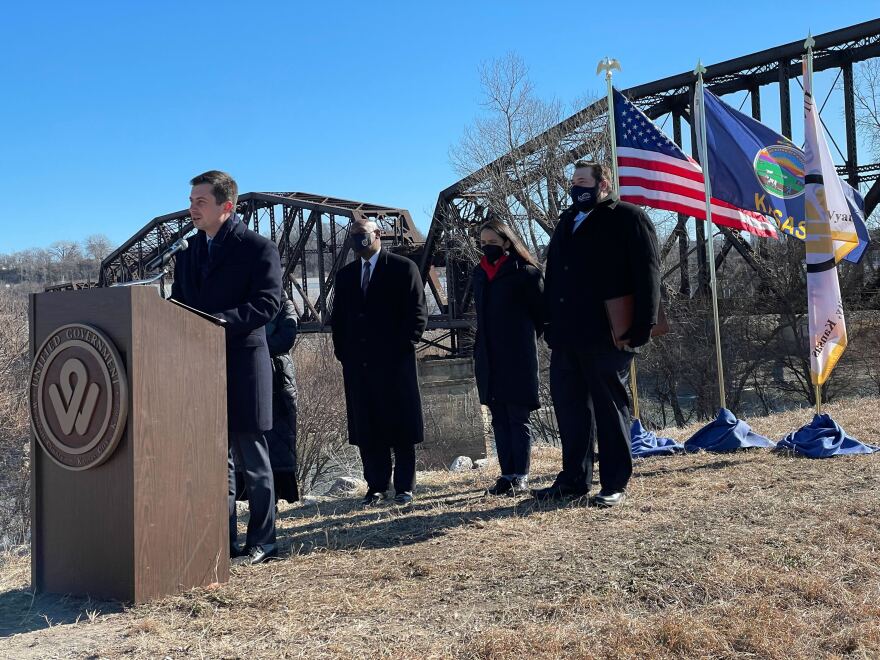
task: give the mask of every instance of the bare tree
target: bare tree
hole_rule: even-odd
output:
[[[99,263],[113,250],[113,246],[109,238],[103,234],[94,234],[87,237],[83,244],[85,255],[87,258]]]
[[[60,240],[53,243],[49,246],[49,253],[60,263],[69,262],[73,260],[81,258],[82,254],[80,246],[76,242],[65,240]]]
[[[346,408],[341,368],[334,356],[330,337],[326,335],[304,337],[298,340],[293,353],[296,365],[298,397],[297,430],[297,479],[303,492],[308,493],[328,484],[336,476],[350,476],[358,472],[357,452],[347,443]]]
[[[24,281],[47,282],[53,279],[54,271],[53,257],[49,250],[38,248],[32,248],[16,253],[20,258],[21,279]]]
[[[861,63],[856,67],[854,90],[857,128],[871,150],[875,158],[880,159],[880,59],[874,58]]]
[[[29,537],[30,504],[28,415],[26,390],[28,382],[27,374],[29,365],[27,321],[27,298],[0,288],[0,494],[0,551],[5,544],[18,545],[26,543]]]
[[[53,258],[58,267],[60,277],[65,280],[72,281],[79,278],[83,259],[83,255],[80,245],[76,242],[64,240],[53,242],[49,247],[49,252]]]
[[[546,101],[536,96],[524,62],[514,53],[483,65],[480,71],[484,112],[464,133],[458,144],[451,149],[450,156],[456,170],[464,177],[476,171],[480,172],[462,198],[473,201],[485,218],[492,215],[514,228],[532,252],[540,257],[556,223],[567,193],[567,170],[579,156],[588,156],[601,161],[606,155],[605,119],[603,115],[589,115],[574,129],[562,130],[557,127],[565,118],[562,104],[556,100]],[[460,229],[460,217],[452,217],[450,229]],[[461,241],[472,242],[473,237],[461,236]],[[467,251],[467,245],[458,245],[460,249]],[[475,252],[469,255],[475,261]]]

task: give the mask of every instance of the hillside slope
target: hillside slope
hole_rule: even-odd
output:
[[[234,568],[230,583],[131,608],[47,596],[31,597],[27,555],[6,556],[0,574],[0,656],[15,658],[105,658],[128,657],[190,658],[451,657],[474,658],[529,657],[878,657],[880,647],[880,455],[815,461],[755,451],[729,455],[696,455],[645,460],[637,465],[627,504],[617,510],[596,510],[577,504],[537,505],[526,499],[492,499],[480,494],[493,481],[495,466],[465,474],[423,473],[416,506],[405,514],[389,508],[365,512],[351,498],[283,509],[279,534],[286,559],[254,568]],[[829,410],[850,433],[866,441],[880,442],[880,399],[860,399]],[[809,420],[809,410],[749,420],[756,430],[775,438]],[[559,452],[547,449],[535,452],[534,482],[548,482],[558,469]],[[684,439],[695,427],[670,433]]]

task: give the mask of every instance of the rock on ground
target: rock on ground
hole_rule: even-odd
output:
[[[329,496],[346,496],[350,495],[359,489],[364,484],[360,480],[348,477],[340,477],[334,482],[326,493]]]
[[[448,469],[452,472],[461,472],[473,469],[474,465],[472,460],[466,456],[457,456],[451,462]]]

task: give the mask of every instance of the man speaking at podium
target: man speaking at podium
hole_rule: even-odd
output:
[[[257,564],[277,555],[275,532],[275,502],[267,442],[262,433],[272,428],[272,370],[264,326],[273,319],[280,306],[281,276],[279,253],[274,243],[247,228],[235,213],[238,193],[237,185],[230,175],[219,171],[208,171],[191,179],[190,214],[194,226],[199,230],[187,249],[177,256],[171,298],[222,319],[226,332],[227,401],[229,451],[229,524],[231,557],[248,556],[248,563]],[[250,517],[244,551],[237,544],[237,526],[235,502],[235,463],[244,476],[248,492]]]

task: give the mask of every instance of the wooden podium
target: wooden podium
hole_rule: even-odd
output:
[[[31,416],[32,514],[32,584],[37,591],[88,595],[94,598],[138,602],[228,579],[227,444],[225,330],[161,298],[154,287],[137,286],[32,294],[29,311],[32,370],[28,393]]]

